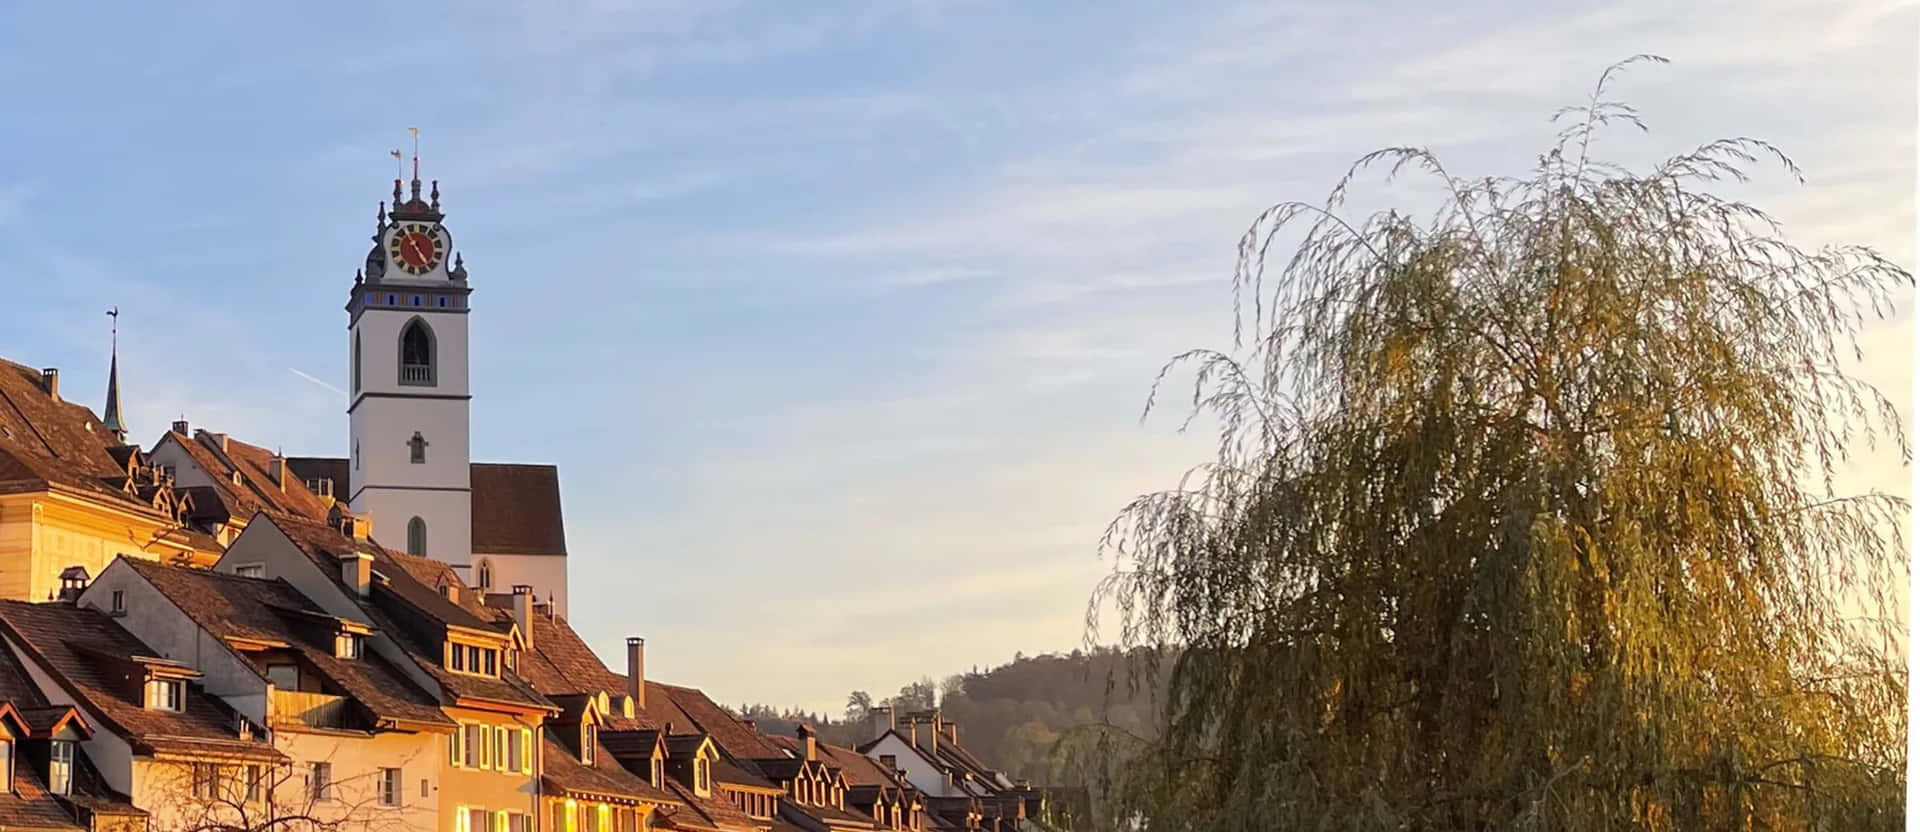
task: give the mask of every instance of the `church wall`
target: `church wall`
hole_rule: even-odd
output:
[[[432,311],[423,308],[417,312],[405,309],[367,309],[360,314],[353,330],[362,341],[361,390],[349,392],[352,397],[365,393],[466,395],[469,391],[467,314]],[[427,323],[433,335],[436,384],[431,387],[405,386],[398,384],[399,340],[403,327],[416,316]],[[368,285],[364,291],[407,296],[405,286]]]
[[[491,592],[509,592],[513,586],[522,584],[533,586],[535,598],[546,600],[551,594],[557,614],[567,617],[567,560],[566,556],[498,554],[475,554],[474,561],[476,573],[468,577],[470,583],[478,581],[477,566],[483,559],[490,564],[492,577]]]

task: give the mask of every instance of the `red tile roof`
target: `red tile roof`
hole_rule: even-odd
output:
[[[568,747],[558,739],[556,729],[550,727],[542,733],[544,737],[541,776],[543,784],[548,792],[577,797],[611,797],[667,806],[683,805],[683,801],[667,790],[656,787],[627,771],[603,745],[597,749],[594,766],[589,766],[580,761],[574,749]]]
[[[284,757],[263,739],[243,740],[238,737],[236,715],[223,703],[201,690],[197,683],[186,683],[186,709],[179,713],[143,708],[140,682],[132,676],[136,662],[158,655],[102,611],[65,604],[0,601],[0,628],[27,653],[14,659],[36,663],[79,703],[106,724],[97,727],[109,729],[142,751],[221,754],[276,760]]]
[[[470,465],[469,480],[472,502],[471,550],[476,554],[566,555],[566,548],[557,467],[550,465],[475,462]],[[335,496],[343,500],[350,498],[347,459],[331,457],[293,457],[287,463],[300,479],[330,479]]]
[[[205,631],[219,639],[240,638],[285,643],[314,670],[373,718],[442,726],[455,724],[439,709],[437,697],[421,689],[379,655],[368,650],[359,660],[335,657],[330,633],[324,635],[316,625],[333,619],[282,579],[264,580],[122,558],[118,559],[141,575]]]
[[[87,407],[51,397],[44,389],[40,371],[0,358],[0,494],[45,490],[54,486],[123,508],[159,515],[152,502],[141,498],[128,489],[129,469],[126,457],[117,458],[111,449],[120,444]]]

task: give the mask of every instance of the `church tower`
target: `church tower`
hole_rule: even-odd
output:
[[[374,536],[387,546],[449,562],[471,583],[472,521],[469,427],[469,289],[465,267],[444,225],[436,180],[427,199],[422,199],[418,156],[414,157],[410,196],[403,201],[401,180],[395,179],[391,212],[382,202],[371,249],[347,304],[350,360],[348,488],[345,498],[351,512],[372,515]]]

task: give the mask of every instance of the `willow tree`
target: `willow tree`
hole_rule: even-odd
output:
[[[1392,148],[1363,157],[1322,204],[1281,203],[1261,214],[1239,244],[1233,350],[1186,352],[1167,366],[1195,371],[1191,414],[1221,425],[1217,457],[1171,490],[1139,498],[1116,519],[1102,546],[1116,561],[1089,614],[1115,613],[1126,645],[1164,648],[1165,703],[1157,736],[1103,739],[1113,762],[1098,785],[1104,825],[1146,830],[1887,828],[1903,818],[1906,684],[1897,589],[1908,576],[1899,522],[1906,503],[1893,495],[1836,493],[1835,473],[1862,449],[1909,458],[1894,406],[1850,372],[1867,316],[1887,316],[1912,275],[1864,246],[1801,250],[1758,208],[1710,194],[1762,163],[1800,172],[1769,144],[1744,138],[1716,141],[1638,173],[1589,155],[1607,125],[1640,125],[1631,107],[1605,100],[1607,80],[1629,61],[1606,70],[1588,102],[1555,116],[1568,126],[1526,177],[1461,179],[1424,149]],[[1445,189],[1444,207],[1429,221],[1391,210],[1356,221],[1342,215],[1349,182],[1370,165],[1421,173]]]

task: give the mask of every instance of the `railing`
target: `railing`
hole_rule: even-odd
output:
[[[400,383],[411,385],[434,385],[434,369],[432,365],[417,365],[403,364],[400,368]]]
[[[347,709],[347,698],[340,696],[318,693],[274,690],[271,704],[275,721],[284,724],[298,724],[314,728],[342,728]]]

